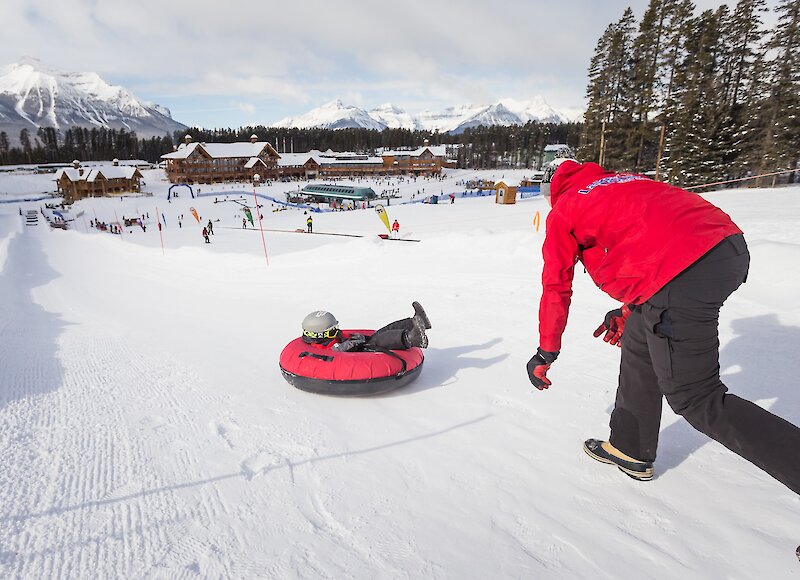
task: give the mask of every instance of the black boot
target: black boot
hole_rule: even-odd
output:
[[[425,311],[419,302],[415,301],[411,303],[415,313],[414,318],[417,318],[421,320],[422,324],[425,329],[431,329],[431,324],[429,319],[427,316]]]
[[[420,319],[415,316],[412,320],[414,324],[414,328],[406,332],[404,337],[405,341],[409,348],[414,347],[427,348],[428,344],[428,340],[423,323]]]

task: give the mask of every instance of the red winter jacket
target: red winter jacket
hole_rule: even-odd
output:
[[[547,351],[559,351],[570,305],[575,264],[580,261],[597,286],[612,297],[624,303],[642,304],[727,236],[742,233],[728,215],[698,195],[679,188],[638,175],[609,173],[596,164],[565,161],[558,168],[551,182],[551,210],[546,221],[546,236],[543,246],[542,294],[539,314],[540,347]]]

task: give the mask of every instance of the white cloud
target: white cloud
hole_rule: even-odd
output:
[[[256,110],[256,106],[250,103],[246,103],[242,102],[236,104],[236,108],[241,111],[250,115],[254,114]]]

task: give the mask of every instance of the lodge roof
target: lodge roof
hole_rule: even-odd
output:
[[[279,167],[287,167],[302,166],[310,160],[312,160],[319,165],[321,164],[320,152],[317,150],[313,150],[305,153],[284,153],[280,155],[280,158],[277,163]]]
[[[263,167],[267,167],[266,165],[260,158],[256,157],[251,157],[245,165],[245,168],[250,169],[257,165],[257,164],[261,164]]]
[[[267,147],[275,154],[273,147],[267,142],[204,143],[196,143],[181,144],[176,151],[162,155],[161,159],[186,159],[198,146],[212,158],[248,158],[257,157]]]
[[[385,150],[380,154],[383,156],[408,157],[420,157],[425,151],[429,151],[434,157],[446,157],[446,146],[442,145],[436,146],[432,146],[428,145],[411,150]]]

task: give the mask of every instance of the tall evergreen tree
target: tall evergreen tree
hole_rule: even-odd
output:
[[[631,95],[631,54],[633,38],[634,18],[632,10],[628,8],[619,21],[607,28],[597,45],[589,68],[589,85],[587,91],[588,105],[584,120],[584,133],[579,155],[583,159],[597,161],[610,167],[616,167],[627,161],[624,136],[631,123],[629,99]]]
[[[774,57],[770,64],[770,93],[765,111],[767,120],[761,147],[762,155],[759,169],[760,173],[797,168],[800,157],[800,79],[800,0],[783,0],[775,10],[779,16],[777,25],[767,47],[773,52]]]
[[[658,106],[658,96],[662,86],[662,79],[659,71],[667,50],[668,31],[667,27],[670,23],[670,18],[676,8],[676,0],[651,0],[641,22],[638,34],[633,44],[632,86],[633,94],[631,101],[631,115],[633,122],[627,141],[634,170],[639,171],[654,166],[658,138],[655,123],[651,115]]]
[[[759,85],[764,53],[762,14],[767,11],[765,0],[740,0],[727,24],[723,39],[728,48],[726,57],[725,72],[720,90],[723,96],[719,116],[724,117],[720,140],[725,148],[722,158],[722,162],[728,170],[729,177],[736,178],[744,176],[748,169],[748,151],[758,147],[754,139],[761,132],[753,128],[753,121],[761,122],[758,108],[763,101],[762,89]]]
[[[720,22],[725,13],[724,7],[716,12],[706,11],[690,22],[690,31],[684,46],[686,56],[674,79],[674,100],[671,104],[671,125],[668,137],[669,155],[668,173],[670,180],[682,185],[705,182],[716,177],[720,171],[717,160],[709,156],[718,127],[716,115],[717,107],[716,78],[715,74],[720,43]]]
[[[669,23],[666,27],[665,49],[659,72],[660,79],[656,97],[656,105],[659,110],[657,121],[660,126],[655,163],[655,174],[656,180],[661,176],[662,164],[669,155],[666,138],[672,123],[672,118],[676,109],[674,102],[674,95],[675,79],[685,56],[685,41],[691,29],[694,7],[692,0],[678,0],[673,6],[668,18]]]
[[[10,146],[8,136],[6,132],[2,131],[0,134],[0,163],[7,163]]]
[[[21,129],[19,137],[21,146],[28,163],[32,163],[32,149],[29,132],[27,128]]]

